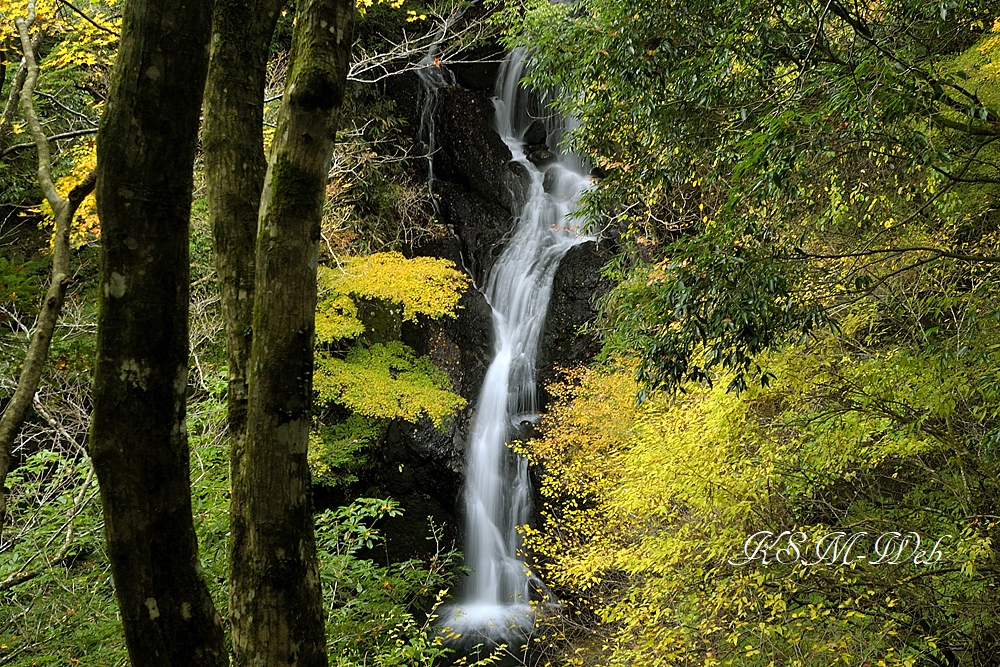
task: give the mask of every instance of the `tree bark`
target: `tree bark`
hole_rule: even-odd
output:
[[[236,440],[245,428],[247,392],[246,371],[251,345],[256,231],[261,193],[267,167],[263,146],[263,100],[270,41],[282,2],[278,0],[255,0],[248,2],[215,0],[210,62],[205,90],[202,148],[216,264],[221,290],[221,303],[225,327],[228,373],[228,412],[230,436]]]
[[[231,483],[234,487],[246,486],[241,476],[248,391],[247,370],[251,350],[256,232],[260,199],[267,166],[263,145],[263,100],[270,41],[281,5],[280,0],[254,0],[250,2],[215,0],[211,54],[205,91],[202,145],[216,267],[221,290],[221,305],[225,329],[228,391],[227,396]],[[233,502],[230,511],[230,555],[244,554],[249,520],[246,506]],[[231,572],[239,572],[243,564],[234,557],[230,563]]]
[[[322,602],[315,549],[307,449],[311,415],[316,272],[322,205],[339,111],[346,82],[354,9],[352,0],[298,0],[291,63],[263,191],[257,237],[256,283],[245,452],[233,491],[233,505],[247,508],[247,538],[234,544],[233,562],[241,565],[231,573],[231,605],[235,664],[241,667],[253,665],[311,667],[327,665]]]
[[[39,69],[35,54],[40,41],[39,33],[29,39],[29,30],[34,20],[33,5],[29,5],[28,19],[19,18],[15,20],[24,50],[23,77],[14,82],[18,89],[22,110],[38,152],[38,180],[44,195],[52,208],[55,220],[55,234],[53,250],[53,263],[50,284],[45,296],[13,396],[0,417],[0,538],[6,521],[6,478],[10,468],[14,440],[26,416],[39,383],[55,327],[64,302],[66,290],[71,278],[69,270],[69,239],[71,222],[82,200],[95,188],[95,174],[91,173],[69,193],[69,199],[63,199],[58,193],[52,180],[50,148],[34,108],[32,98],[39,74]]]
[[[211,0],[131,0],[125,4],[121,44],[98,137],[97,201],[102,230],[97,356],[93,391],[94,411],[89,448],[101,488],[107,545],[129,654],[134,667],[223,667],[229,664],[221,621],[202,577],[191,510],[188,443],[185,423],[188,363],[189,225],[193,167],[211,27]]]

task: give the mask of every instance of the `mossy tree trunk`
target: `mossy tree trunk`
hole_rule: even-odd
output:
[[[245,447],[233,492],[233,504],[246,508],[248,524],[245,539],[234,541],[231,599],[235,664],[309,667],[327,664],[322,602],[315,547],[307,451],[311,414],[316,275],[321,212],[339,111],[345,90],[354,8],[352,0],[298,0],[291,63],[261,200],[257,237],[254,312]]]
[[[211,0],[131,0],[125,4],[120,49],[98,138],[97,200],[102,229],[97,358],[93,391],[94,407],[90,447],[101,490],[108,550],[131,663],[136,667],[222,667],[229,664],[221,622],[201,574],[191,508],[188,443],[185,422],[188,365],[189,225],[193,168],[211,25]]]
[[[246,485],[241,476],[248,390],[247,371],[251,346],[256,234],[260,199],[267,166],[263,145],[263,99],[270,42],[282,0],[215,0],[210,60],[205,90],[202,148],[217,272],[221,290],[221,305],[225,327],[228,384],[227,401],[232,485],[239,487]],[[230,516],[231,554],[244,554],[248,522],[247,507],[232,502]],[[230,562],[231,571],[238,572],[243,563],[235,559]]]
[[[260,198],[267,167],[263,144],[263,99],[270,42],[282,2],[278,0],[253,0],[246,2],[215,0],[210,63],[205,90],[202,147],[217,270],[221,289],[221,304],[226,328],[229,426],[232,435],[242,433],[245,426],[247,393],[246,368],[250,353],[254,288],[255,245]]]

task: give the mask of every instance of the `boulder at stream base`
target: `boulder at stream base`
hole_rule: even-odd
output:
[[[547,132],[544,123],[540,120],[534,120],[525,132],[523,139],[524,144],[528,146],[539,146],[547,149]]]

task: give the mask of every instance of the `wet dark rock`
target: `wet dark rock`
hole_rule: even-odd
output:
[[[539,145],[547,148],[547,132],[544,123],[539,120],[534,120],[529,126],[524,135],[523,140],[524,144],[528,146]]]
[[[548,170],[544,173],[543,180],[543,187],[544,191],[551,194],[555,188],[556,184],[557,175],[554,170]]]
[[[503,49],[497,45],[491,44],[473,50],[463,55],[463,59],[467,62],[453,64],[450,68],[455,77],[456,83],[467,89],[493,92],[498,70],[505,53]]]
[[[493,350],[492,311],[484,296],[471,286],[461,298],[457,317],[434,320],[421,316],[417,322],[404,322],[402,329],[402,340],[419,354],[429,356],[433,362],[447,374],[452,384],[452,390],[465,398],[470,405],[475,402],[491,359]]]
[[[510,436],[511,440],[525,442],[540,435],[538,428],[538,419],[531,420],[523,420],[513,425]]]
[[[537,167],[542,168],[547,165],[555,162],[558,158],[552,151],[542,149],[544,150],[535,150],[527,155],[527,159]]]
[[[493,205],[465,189],[451,182],[442,182],[438,184],[441,219],[449,225],[461,240],[462,253],[468,267],[477,283],[481,285],[493,264],[501,252],[504,239],[510,234],[513,223],[513,217],[497,206]]]
[[[482,294],[471,288],[461,298],[457,317],[437,320],[422,317],[416,322],[405,322],[402,327],[402,340],[419,354],[428,356],[448,376],[454,391],[466,399],[467,405],[444,429],[437,429],[427,417],[414,424],[397,420],[391,424],[385,437],[373,454],[369,468],[352,490],[352,494],[376,497],[390,496],[398,501],[405,511],[403,516],[385,520],[379,525],[386,537],[388,557],[392,560],[431,555],[433,544],[426,539],[430,529],[427,517],[431,516],[436,525],[443,526],[446,544],[457,541],[461,523],[458,504],[463,478],[465,447],[476,400],[492,355],[492,313]],[[441,248],[449,255],[456,249]]]
[[[557,379],[557,368],[588,362],[600,351],[600,341],[594,333],[581,333],[581,327],[596,317],[596,301],[610,290],[610,282],[601,278],[600,270],[611,258],[611,251],[603,245],[590,241],[571,248],[562,261],[554,279],[549,309],[542,335],[537,363],[540,398],[544,401],[550,398],[544,388],[547,384]]]
[[[520,206],[511,188],[507,187],[509,170],[507,166],[512,158],[510,150],[497,133],[495,127],[495,110],[489,97],[482,92],[464,89],[456,86],[439,91],[438,137],[440,141],[435,167],[437,178],[464,186],[485,201],[497,205],[512,217]]]

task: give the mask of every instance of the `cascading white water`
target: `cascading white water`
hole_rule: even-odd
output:
[[[497,128],[511,152],[530,177],[530,187],[513,236],[487,276],[483,292],[494,311],[495,356],[485,378],[477,404],[468,450],[465,501],[467,520],[465,545],[466,565],[471,568],[462,602],[442,611],[442,623],[458,631],[502,637],[516,630],[522,634],[532,626],[529,602],[532,576],[518,555],[521,540],[516,528],[530,519],[531,493],[526,460],[515,455],[506,445],[515,426],[537,419],[535,368],[537,352],[556,270],[567,250],[586,239],[578,233],[578,224],[571,218],[578,196],[591,182],[576,156],[565,155],[539,169],[525,155],[524,136],[532,121],[528,95],[517,86],[524,70],[524,53],[516,49],[501,66],[496,89]],[[554,145],[563,130],[557,118],[545,122],[549,144]]]

